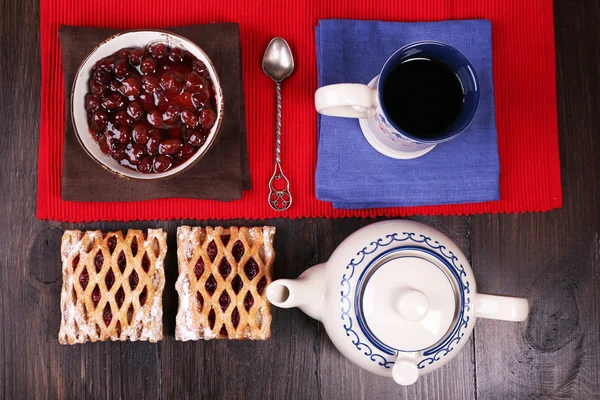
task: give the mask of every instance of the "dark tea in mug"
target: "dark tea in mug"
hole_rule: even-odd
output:
[[[413,136],[427,140],[434,140],[446,135],[448,130],[460,115],[463,105],[463,91],[461,82],[452,69],[444,63],[433,59],[416,58],[406,60],[393,68],[389,73],[383,83],[382,99],[389,118],[403,131]]]

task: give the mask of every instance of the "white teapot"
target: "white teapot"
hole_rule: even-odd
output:
[[[447,237],[433,228],[412,221],[392,220],[373,224],[356,231],[340,244],[327,262],[308,269],[296,280],[283,279],[272,282],[267,289],[267,297],[272,304],[285,308],[298,307],[308,315],[322,322],[331,340],[342,354],[359,366],[375,374],[392,377],[401,385],[411,385],[422,375],[439,368],[451,360],[466,343],[478,317],[509,321],[522,321],[527,319],[529,308],[527,299],[490,295],[477,293],[474,275],[467,259],[458,247]]]

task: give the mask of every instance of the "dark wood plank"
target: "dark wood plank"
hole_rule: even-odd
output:
[[[600,124],[600,84],[599,80],[600,58],[597,48],[600,32],[596,23],[600,16],[600,5],[596,0],[578,2],[563,0],[555,2],[558,102],[564,205],[563,209],[543,214],[477,216],[472,218],[472,252],[473,264],[480,291],[529,297],[531,308],[530,320],[521,324],[479,321],[475,329],[477,376],[478,399],[519,398],[547,398],[591,399],[600,398],[600,283],[599,242],[600,218],[599,184]]]
[[[318,369],[318,383],[323,399],[343,398],[352,399],[379,399],[395,397],[410,399],[467,399],[475,397],[475,368],[473,344],[470,339],[463,349],[449,364],[434,372],[419,378],[415,385],[408,387],[400,387],[390,378],[376,376],[359,368],[341,355],[327,336],[324,327],[320,324],[319,329],[320,340],[319,349],[320,359]],[[345,238],[358,229],[375,221],[374,220],[356,219],[353,220],[317,220],[317,263],[326,262],[334,250]],[[434,217],[420,217],[411,219],[433,226],[448,235],[462,250],[469,257],[469,239],[466,219],[461,217],[438,218]]]

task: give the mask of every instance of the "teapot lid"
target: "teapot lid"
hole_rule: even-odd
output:
[[[457,308],[457,297],[454,279],[447,273],[446,268],[433,257],[420,249],[415,248],[383,256],[369,268],[365,270],[357,285],[356,307],[358,322],[371,341],[393,352],[417,352],[433,346],[446,336],[455,320]]]

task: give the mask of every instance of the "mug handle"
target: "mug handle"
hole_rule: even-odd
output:
[[[475,296],[474,306],[475,316],[477,318],[483,318],[507,321],[512,321],[519,322],[527,319],[529,312],[529,307],[528,300],[523,298],[483,294],[477,293]]]
[[[360,84],[335,84],[322,87],[317,90],[315,94],[315,106],[317,111],[323,115],[352,118],[367,118],[367,114],[368,110],[376,107],[377,101],[377,91],[366,85]]]

